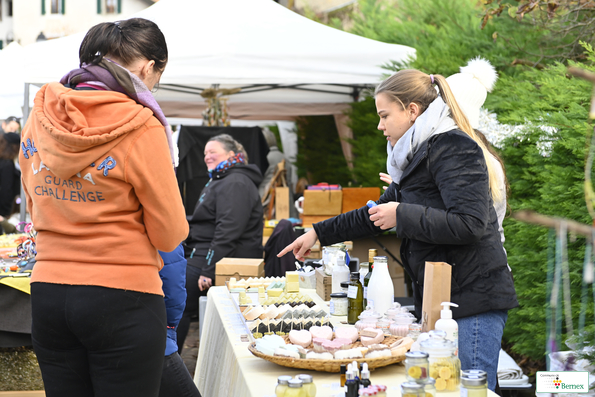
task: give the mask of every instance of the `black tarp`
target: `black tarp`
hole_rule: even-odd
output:
[[[196,127],[182,126],[179,135],[178,144],[180,161],[176,173],[187,216],[191,215],[202,190],[209,179],[206,166],[204,162],[204,148],[209,139],[214,136],[225,133],[230,135],[244,146],[249,158],[249,163],[257,165],[264,176],[268,165],[267,156],[269,149],[260,127]]]

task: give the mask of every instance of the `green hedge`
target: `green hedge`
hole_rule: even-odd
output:
[[[587,120],[591,89],[591,84],[568,76],[565,65],[547,62],[540,54],[540,44],[549,37],[547,31],[527,28],[506,17],[494,18],[484,30],[480,29],[482,9],[475,0],[405,0],[393,1],[359,0],[359,7],[352,17],[351,32],[386,42],[414,46],[417,50],[417,58],[409,65],[421,70],[446,76],[454,73],[471,58],[480,55],[490,60],[501,75],[495,89],[489,96],[485,107],[497,113],[499,122],[518,125],[529,124],[523,135],[506,140],[502,153],[511,187],[509,202],[512,210],[529,209],[548,215],[564,217],[584,223],[591,223],[585,204],[583,189],[583,172],[586,150],[585,140],[594,125]],[[530,225],[507,218],[504,223],[507,252],[521,306],[510,312],[504,338],[512,344],[515,352],[542,360],[546,350],[545,317],[547,292],[548,250],[553,244],[546,228]],[[353,104],[350,114],[355,158],[352,180],[365,186],[381,186],[377,173],[386,170],[386,140],[376,128],[378,121],[372,98]],[[578,322],[581,281],[585,242],[582,237],[568,242],[573,319]],[[523,66],[512,66],[514,59],[522,59],[546,63],[546,69],[538,70]],[[309,157],[301,163],[310,170],[324,158]],[[551,149],[545,157],[539,148],[542,141],[550,139]],[[540,126],[556,127],[555,139],[549,138]],[[338,171],[335,167],[314,172],[320,178]],[[591,50],[583,65],[593,69],[595,58]],[[594,308],[591,300],[587,310],[588,325],[593,323]],[[302,144],[315,135],[306,135],[307,125],[300,126]],[[402,67],[400,63],[387,64],[387,74]],[[320,134],[330,131],[331,126],[317,127]],[[330,23],[339,26],[336,20]]]

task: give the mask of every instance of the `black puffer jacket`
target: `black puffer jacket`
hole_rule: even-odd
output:
[[[459,308],[452,308],[454,318],[461,318],[497,309],[504,310],[518,306],[512,276],[508,268],[506,255],[501,244],[496,214],[491,198],[486,166],[482,151],[476,143],[460,130],[454,130],[430,137],[416,152],[401,178],[400,185],[393,183],[379,199],[379,204],[398,200],[396,233],[403,241],[401,248],[403,263],[414,282],[415,305],[418,319],[421,313],[425,262],[446,262],[452,266],[451,302],[459,304]],[[341,241],[359,238],[382,231],[369,220],[367,206],[313,225],[323,246]]]
[[[211,278],[215,278],[215,265],[222,257],[263,258],[262,240],[263,232],[263,211],[258,191],[258,187],[263,177],[258,167],[252,164],[247,165],[237,164],[230,168],[214,173],[212,178],[203,190],[189,223],[190,227],[189,235],[185,242],[185,253],[188,260],[188,265],[202,268],[201,274]]]

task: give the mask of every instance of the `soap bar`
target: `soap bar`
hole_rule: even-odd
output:
[[[299,281],[297,282],[287,282],[286,285],[286,292],[291,293],[295,292],[299,292]]]
[[[290,272],[286,272],[286,284],[292,282],[300,283],[299,282],[299,275],[297,272],[293,271],[288,271]]]
[[[279,297],[283,292],[283,290],[279,288],[272,288],[267,291],[268,296],[271,297]]]

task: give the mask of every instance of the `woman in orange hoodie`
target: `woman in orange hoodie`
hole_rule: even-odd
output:
[[[122,396],[157,397],[164,355],[167,323],[159,270],[164,265],[157,250],[173,251],[188,234],[188,225],[175,178],[171,131],[162,112],[151,93],[166,66],[168,55],[164,36],[155,23],[139,18],[124,21],[99,24],[90,29],[82,42],[79,55],[82,68],[69,72],[60,82],[44,85],[36,96],[32,112],[23,132],[19,157],[28,208],[37,233],[37,262],[32,274],[31,289],[33,322],[32,337],[48,397]]]

